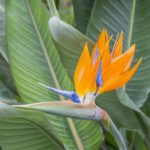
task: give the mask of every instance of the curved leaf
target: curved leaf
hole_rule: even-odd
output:
[[[53,87],[65,89],[72,89],[72,84],[63,67],[56,49],[55,48],[49,32],[48,23],[49,16],[47,10],[41,1],[42,0],[19,0],[9,0],[7,4],[8,30],[7,28],[8,36],[8,44],[10,60],[11,67],[16,86],[23,101],[28,102],[48,101],[59,100],[64,98],[53,93],[40,86],[38,83],[39,82]],[[48,115],[49,119],[54,128],[55,132],[61,140],[67,147],[67,148],[72,150],[75,149],[98,149],[100,145],[103,138],[99,125],[95,122],[83,121],[68,119],[52,115]]]
[[[81,104],[72,102],[71,103],[69,99],[68,101],[63,101],[49,102],[45,102],[35,103],[24,105],[12,105],[15,107],[25,109],[38,110],[47,113],[60,115],[69,117],[85,119],[91,120],[95,120],[103,124],[107,129],[113,136],[117,143],[120,150],[127,150],[126,144],[123,137],[118,129],[105,110],[104,110],[99,107],[95,105],[89,104]],[[103,115],[105,112],[105,116]]]
[[[0,53],[8,63],[8,60],[6,50],[6,20],[5,17],[6,19],[5,14],[5,10],[6,12],[5,7],[5,0],[0,0]]]
[[[73,9],[72,0],[66,0],[62,1],[59,1],[59,4],[58,11],[61,19],[70,24],[74,24],[74,14]]]
[[[4,102],[8,104],[16,104],[17,102],[13,97],[13,96],[10,90],[0,81],[0,102]]]
[[[115,92],[108,92],[110,93],[100,95],[97,99],[96,102],[97,105],[105,109],[115,123],[118,127],[123,127],[127,128],[131,130],[133,129],[137,130],[139,127],[137,123],[136,117],[135,116],[131,109],[130,109],[127,107],[121,104],[118,100],[117,96]]]
[[[76,22],[77,28],[77,29],[83,33],[85,33],[88,23],[92,8],[95,0],[73,0],[74,9]]]
[[[147,146],[149,150],[150,148],[150,142],[149,144],[150,138],[150,131],[149,133],[150,125],[150,118],[149,118],[136,106],[132,100],[130,100],[130,99],[126,93],[126,92],[121,89],[117,91],[117,93],[118,97],[122,104],[130,108],[132,108],[130,109],[134,111],[133,112],[135,115],[137,119],[137,123],[139,126],[140,132],[142,136],[145,141],[145,142]]]
[[[60,54],[65,54],[60,58],[63,60],[63,64],[67,67],[70,72],[73,72],[73,68],[75,68],[75,64],[78,58],[77,53],[80,55],[80,53],[82,50],[82,46],[83,45],[84,41],[88,41],[88,45],[89,44],[91,48],[93,44],[94,43],[89,40],[82,34],[71,26],[65,23],[59,19],[55,17],[53,17],[50,21],[50,28],[52,32],[52,35],[56,43],[56,46],[60,48],[59,49]],[[96,102],[98,105],[105,109],[117,125],[125,127],[132,129],[138,129],[138,125],[136,123],[136,118],[132,111],[127,107],[122,105],[118,100],[117,96],[115,92],[111,92],[111,93],[104,94],[99,96],[98,100]],[[68,50],[70,52],[68,56],[67,54]],[[117,109],[117,113],[113,113],[116,111]],[[83,44],[81,46],[81,41],[82,43]],[[75,44],[70,44],[70,43],[74,43]],[[71,59],[68,57],[72,57]],[[129,117],[130,115],[130,119]]]
[[[138,107],[143,105],[147,98],[150,87],[150,80],[148,80],[150,72],[149,66],[150,62],[150,57],[149,53],[150,45],[149,39],[150,41],[150,28],[149,30],[150,24],[150,15],[149,11],[150,1],[148,0],[141,1],[139,0],[126,1],[120,0],[114,2],[114,1],[105,0],[99,1],[100,0],[95,0],[88,26],[86,33],[87,36],[94,40],[96,40],[102,28],[106,28],[110,34],[112,34],[116,35],[122,31],[124,32],[124,50],[125,50],[131,46],[134,42],[137,46],[134,61],[137,61],[142,56],[143,60],[140,66],[140,67],[134,76],[131,80],[126,86],[126,90],[132,100],[135,102]]]
[[[88,44],[91,49],[94,43],[73,27],[72,26],[68,24],[56,17],[52,17],[49,21],[49,24],[52,35],[56,43],[56,46],[59,51],[60,56],[63,64],[67,70],[71,78],[73,78],[74,71],[80,55],[82,51],[84,45],[87,40]]]
[[[10,67],[8,63],[2,58],[0,58],[0,80],[14,93],[16,93],[16,90],[13,80],[11,73]]]
[[[0,104],[0,144],[3,150],[27,150],[25,149],[32,150],[42,149],[47,150],[54,149],[59,150],[63,150],[65,149],[62,144],[58,141],[52,132],[53,130],[50,123],[49,122],[42,113],[38,112],[31,111],[17,110],[14,109],[5,104],[1,103]]]
[[[150,108],[149,110],[150,106],[150,93],[146,102],[145,102],[141,109],[149,118],[150,116]]]

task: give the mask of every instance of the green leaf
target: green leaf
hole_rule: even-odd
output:
[[[42,149],[47,150],[54,149],[59,150],[63,150],[65,149],[63,145],[57,139],[54,135],[54,131],[49,122],[43,114],[39,112],[33,111],[31,111],[17,110],[3,103],[0,103],[0,112],[1,110],[0,117],[0,144],[3,150],[27,150],[25,149],[32,150]]]
[[[78,60],[80,54],[82,50],[82,47],[85,41],[88,41],[90,48],[93,46],[93,42],[91,41],[86,37],[74,28],[59,19],[55,17],[54,17],[50,19],[50,28],[52,32],[52,35],[56,43],[56,46],[59,47],[59,50],[62,61],[64,65],[68,70],[68,71],[73,77],[73,72],[76,64]],[[122,105],[118,100],[117,96],[115,92],[111,92],[106,94],[100,95],[96,102],[97,104],[106,110],[116,124],[120,126],[127,127],[131,129],[137,129],[138,127],[138,125],[136,123],[136,118],[132,111],[127,107]],[[113,113],[116,111],[117,109],[117,113]],[[130,119],[129,117],[130,115]]]
[[[37,110],[50,114],[54,114],[66,117],[78,118],[82,119],[91,120],[96,120],[100,122],[103,118],[103,114],[101,112],[105,111],[95,105],[89,104],[85,104],[75,103],[69,100],[65,100],[65,101],[46,102],[42,102],[29,104],[23,105],[12,105],[15,107],[26,109]]]
[[[46,101],[63,100],[63,97],[57,95],[47,90],[39,85],[38,82],[54,87],[58,88],[67,89],[72,89],[72,84],[61,62],[57,51],[54,45],[49,31],[48,24],[49,14],[43,3],[39,0],[8,0],[7,5],[7,14],[8,26],[7,30],[8,34],[8,47],[9,51],[10,61],[12,72],[15,82],[17,89],[21,97],[24,102],[35,102]],[[49,119],[61,141],[67,146],[67,148],[72,150],[77,149],[95,149],[99,149],[103,138],[101,130],[96,122],[73,120],[60,117],[52,115],[48,115]]]
[[[15,104],[18,102],[14,99],[13,95],[9,89],[0,81],[0,102],[4,102],[10,104]]]
[[[5,7],[5,0],[0,0],[0,53],[7,62],[8,62],[7,54],[6,49],[7,45],[6,47],[6,20],[5,17],[6,19],[5,14],[5,10],[6,12]]]
[[[74,16],[73,7],[72,0],[62,0],[64,1],[59,1],[59,5],[58,10],[60,17],[62,20],[70,24],[74,24]]]
[[[126,90],[130,98],[135,102],[138,107],[143,105],[147,98],[150,87],[150,80],[148,80],[150,72],[149,66],[150,62],[150,57],[149,53],[150,45],[149,38],[150,40],[150,30],[149,26],[150,24],[150,19],[147,19],[150,17],[149,8],[150,2],[149,0],[139,1],[141,0],[124,1],[120,0],[113,2],[108,0],[104,0],[100,1],[99,0],[95,0],[86,33],[86,35],[95,41],[96,41],[99,34],[102,28],[106,28],[108,31],[110,35],[114,33],[114,39],[116,38],[115,36],[122,31],[124,32],[124,51],[127,49],[134,43],[136,44],[136,50],[134,60],[134,64],[140,57],[144,58],[139,68],[132,79],[131,80],[126,86]]]
[[[126,93],[126,92],[121,89],[119,89],[118,91],[117,89],[117,94],[119,99],[122,104],[130,108],[131,108],[131,109],[135,115],[137,119],[137,123],[139,127],[140,131],[140,132],[142,136],[145,141],[145,142],[149,150],[150,148],[150,142],[149,144],[150,138],[150,131],[149,133],[150,125],[150,119],[139,109],[129,97]]]
[[[75,28],[68,24],[56,17],[52,17],[49,22],[50,29],[53,37],[56,43],[56,46],[58,50],[63,64],[67,70],[71,78],[73,78],[74,71],[80,55],[82,51],[84,45],[87,40],[88,43],[90,48],[92,48],[94,44],[94,43],[77,30]]]
[[[145,102],[141,109],[149,118],[150,116],[150,108],[149,110],[150,106],[150,93],[146,102]]]
[[[49,13],[50,17],[55,16],[59,17],[59,14],[56,8],[56,6],[54,0],[47,0],[47,2],[49,9]]]
[[[104,94],[103,94],[98,97],[96,101],[96,104],[102,108],[104,108],[107,112],[118,127],[124,127],[129,129],[130,130],[135,129],[136,131],[139,127],[137,123],[136,117],[135,116],[132,110],[125,106],[120,103],[117,96],[115,92],[109,92]]]
[[[150,16],[149,12],[149,8],[147,7],[150,3],[148,0],[142,1],[138,0],[128,1],[115,1],[115,3],[111,1],[105,1],[99,2],[101,1],[96,0],[93,7],[92,14],[91,14],[86,34],[89,37],[96,41],[96,40],[101,29],[105,27],[109,32],[111,34],[116,34],[122,31],[123,29],[124,33],[124,50],[130,47],[131,44],[135,43],[137,44],[137,48],[134,60],[134,62],[138,60],[141,56],[144,59],[140,67],[134,76],[131,80],[126,87],[127,95],[124,90],[125,89],[121,89],[117,91],[117,96],[122,104],[129,108],[133,111],[135,116],[137,119],[137,123],[143,135],[144,134],[147,145],[150,148],[149,142],[150,138],[149,130],[150,126],[149,118],[148,118],[136,107],[142,106],[146,100],[148,96],[149,91],[150,83],[148,79],[149,69],[147,69],[149,64],[149,57],[148,53],[150,46],[149,40],[150,38],[150,30],[147,29],[150,22],[149,17]]]
[[[147,149],[144,142],[143,141],[139,135],[135,132],[131,133],[133,134],[129,134],[129,139],[130,137],[129,141],[131,142],[129,146],[130,149],[137,150],[147,150]]]
[[[120,150],[127,150],[125,141],[123,138],[123,137],[118,129],[114,123],[108,115],[107,112],[94,104],[80,104],[72,102],[69,100],[67,101],[63,101],[49,102],[45,102],[35,103],[24,105],[14,105],[12,106],[25,109],[38,110],[49,114],[55,114],[67,117],[79,118],[82,119],[95,120],[99,122],[103,123],[108,130],[114,137],[117,143]],[[105,114],[105,115],[102,114],[106,113]]]
[[[2,58],[0,58],[0,81],[1,81],[10,89],[12,93],[17,94],[16,91],[16,90],[13,80],[11,73],[10,67],[8,63]]]
[[[80,32],[85,33],[86,31],[86,30],[88,23],[89,19],[92,9],[93,5],[95,0],[73,0],[74,9],[76,22],[77,28]]]
[[[118,126],[127,127],[125,128],[132,129],[141,130],[142,134],[144,134],[148,131],[149,125],[147,118],[142,112],[142,114],[136,106],[136,110],[133,108],[128,106],[123,103],[118,101],[118,94],[114,92],[112,92],[110,93],[104,94],[100,96],[99,97],[97,100],[97,104],[101,106],[103,108],[108,111],[109,114],[113,119]],[[65,54],[67,50],[71,50],[69,51],[72,52],[72,59],[71,64],[75,66],[73,63],[77,60],[73,59],[76,57],[73,54],[74,45],[79,45],[77,46],[79,47],[76,46],[76,50],[81,50],[81,48],[79,46],[81,45],[80,42],[85,41],[86,38],[80,33],[72,27],[65,23],[55,17],[50,20],[50,26],[54,40],[56,41],[56,45],[59,46],[64,53]],[[143,126],[144,124],[147,126],[146,129],[142,128],[141,123],[137,118],[141,120],[141,119],[144,120],[143,122]],[[64,65],[67,63],[67,56],[69,55],[65,55]],[[145,135],[149,141],[149,133],[146,135]],[[66,49],[66,51],[64,51],[64,46]],[[66,40],[68,42],[65,42],[65,38]],[[92,45],[93,43],[91,42],[90,44]],[[68,44],[70,43],[75,43],[73,44]],[[70,70],[73,70],[71,67]],[[128,98],[127,101],[130,101]],[[71,56],[71,52],[70,55],[68,56]],[[59,31],[58,29],[59,26]],[[64,32],[59,32],[62,31]],[[80,37],[80,41],[79,39]],[[78,38],[78,42],[77,40]],[[117,109],[117,113],[116,111]]]

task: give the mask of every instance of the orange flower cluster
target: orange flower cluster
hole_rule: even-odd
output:
[[[76,92],[74,91],[70,91],[62,90],[47,86],[48,85],[41,84],[41,85],[58,94],[62,95],[67,98],[77,103],[84,103],[89,104],[94,102],[97,95],[101,94],[101,93],[116,89],[122,86],[128,82],[131,78],[139,66],[141,62],[142,58],[141,57],[137,63],[136,63],[134,67],[131,68],[131,64],[134,56],[135,50],[135,44],[130,47],[125,53],[122,53],[123,41],[123,33],[120,34],[115,43],[111,52],[110,51],[110,45],[111,37],[109,37],[107,31],[103,30],[99,37],[99,38],[94,47],[91,56],[88,49],[88,45],[86,42],[83,51],[77,64],[74,75],[74,80]]]
[[[127,51],[123,53],[122,51],[123,47],[123,33],[120,34],[115,43],[111,52],[110,51],[110,45],[111,37],[109,37],[107,31],[103,30],[100,35],[98,40],[95,45],[91,55],[90,55],[87,42],[85,45],[75,70],[74,77],[75,88],[78,95],[81,97],[85,96],[88,93],[96,93],[97,95],[102,93],[105,92],[116,89],[122,86],[128,82],[131,78],[139,66],[141,62],[142,58],[141,57],[137,63],[136,63],[134,67],[131,68],[131,64],[134,56],[136,46],[135,45],[135,44],[130,47]]]

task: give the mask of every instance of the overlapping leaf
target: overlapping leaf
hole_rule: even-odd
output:
[[[116,35],[122,31],[124,32],[124,50],[125,50],[131,46],[131,44],[136,43],[136,51],[134,59],[134,62],[138,60],[142,56],[143,60],[140,67],[134,76],[131,80],[126,86],[126,90],[131,99],[135,102],[137,106],[142,106],[145,101],[146,101],[150,87],[150,80],[148,80],[150,72],[150,65],[149,67],[150,61],[149,62],[150,58],[149,52],[150,46],[149,38],[150,40],[150,31],[149,27],[150,23],[150,15],[149,10],[150,2],[149,0],[139,1],[141,0],[125,1],[121,0],[113,2],[113,1],[106,0],[98,1],[100,0],[95,0],[92,10],[92,12],[89,21],[86,33],[88,37],[89,37],[94,40],[96,40],[102,28],[106,28],[108,30],[109,34],[113,34]]]
[[[63,145],[56,138],[52,132],[51,124],[49,122],[43,114],[39,112],[29,111],[20,110],[16,110],[5,104],[0,102],[0,144],[3,150],[26,150],[26,149],[30,150],[34,150],[41,149],[48,150],[52,149],[59,150],[63,150],[65,149]]]
[[[85,33],[86,31],[87,26],[89,21],[89,19],[92,9],[93,5],[95,0],[73,0],[74,9],[76,22],[77,28],[80,32]]]
[[[92,41],[87,38],[81,33],[73,27],[70,25],[64,22],[57,17],[52,17],[49,22],[50,29],[53,37],[56,43],[56,46],[58,50],[63,64],[67,70],[71,78],[73,78],[74,71],[80,55],[82,51],[83,47],[85,43],[85,41],[87,41],[89,45],[89,46],[91,50],[94,44]]]
[[[0,53],[4,58],[7,62],[8,60],[6,50],[6,46],[7,48],[6,43],[6,24],[5,9],[5,0],[0,0]]]
[[[49,17],[48,12],[45,7],[40,0],[29,0],[31,1],[23,0],[18,1],[16,0],[9,0],[7,4],[7,8],[8,26],[7,30],[8,32],[8,46],[12,71],[15,82],[20,95],[24,102],[28,102],[47,101],[64,99],[60,97],[40,86],[38,83],[39,82],[55,87],[65,89],[72,89],[72,84],[63,67],[58,54],[53,44],[50,34],[48,26],[48,21]],[[82,149],[98,149],[101,143],[102,137],[101,131],[97,123],[93,122],[76,120],[66,119],[56,116],[48,116],[50,121],[54,128],[54,130],[61,140],[66,146],[67,148],[72,150],[77,148]]]
[[[66,59],[66,61],[62,56],[61,59],[62,59],[65,66],[68,67],[68,69],[73,71],[73,67],[74,68],[75,68],[76,59],[80,56],[76,55],[81,53],[83,44],[86,40],[87,41],[91,48],[93,44],[93,43],[80,33],[72,27],[59,19],[55,17],[50,20],[50,26],[54,40],[56,41],[56,46],[59,46],[59,52],[64,54]],[[121,105],[122,104],[117,101],[117,95],[114,93],[110,93],[106,95],[105,94],[100,96],[99,97],[99,101],[96,102],[102,107],[105,108],[116,123],[121,126],[125,126],[131,128],[137,128],[137,124],[136,126],[135,122],[136,121],[132,112],[132,111],[125,106]],[[67,66],[67,62],[69,62],[69,61],[69,57],[72,57],[72,59],[70,59],[71,60],[68,66]],[[66,54],[69,50],[70,54],[67,60],[67,56]],[[117,110],[119,111],[117,113],[113,113]],[[72,67],[72,68],[69,68],[69,66],[70,64]],[[74,43],[75,44],[70,44],[70,43]],[[130,119],[127,117],[130,116]],[[75,52],[77,53],[75,56]],[[62,32],[57,32],[60,31]],[[82,41],[82,45],[81,43]]]

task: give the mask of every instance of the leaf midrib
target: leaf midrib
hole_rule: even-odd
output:
[[[48,64],[48,66],[50,70],[49,70],[51,73],[53,79],[56,86],[56,88],[60,89],[61,88],[58,81],[56,77],[56,75],[53,68],[51,63],[49,59],[49,57],[47,53],[46,47],[45,47],[42,39],[38,28],[36,22],[34,18],[29,4],[28,1],[26,1],[27,5],[27,7],[29,11],[30,17],[31,15],[32,22],[35,28],[35,30],[39,39],[41,46],[47,62]],[[68,125],[70,128],[70,130],[74,138],[74,140],[77,146],[80,150],[84,150],[84,148],[82,144],[79,136],[75,126],[73,120],[69,118],[66,118]],[[59,94],[60,100],[64,100],[64,98],[60,95]]]
[[[129,32],[127,42],[127,49],[130,47],[131,43],[132,36],[134,24],[134,18],[135,12],[136,0],[133,0],[131,10],[130,22],[129,27]]]

